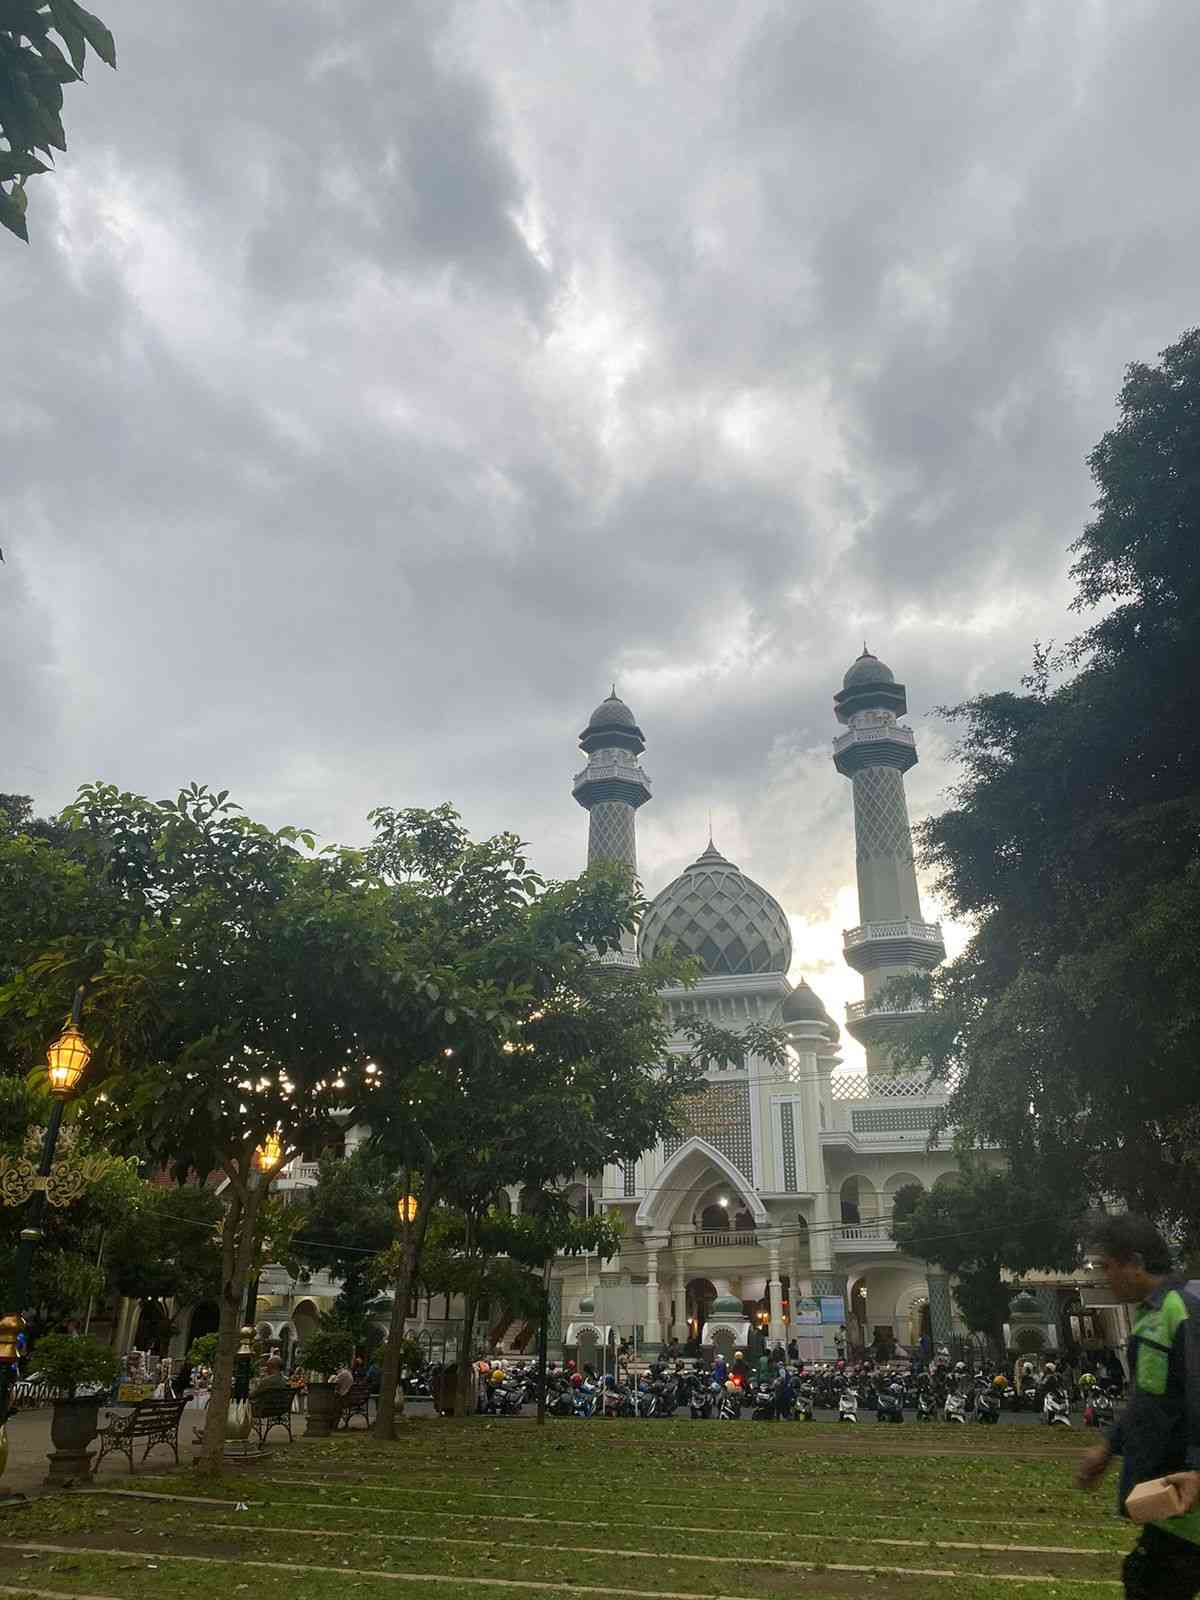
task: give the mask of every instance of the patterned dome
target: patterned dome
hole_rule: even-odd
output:
[[[642,959],[650,959],[661,944],[672,943],[680,953],[699,958],[706,976],[735,976],[786,972],[790,964],[792,946],[789,926],[782,908],[772,896],[723,857],[711,843],[701,856],[655,898],[642,923],[639,942]]]
[[[844,675],[843,687],[847,689],[870,683],[894,683],[894,674],[890,668],[867,650],[864,644],[864,650]]]
[[[636,726],[634,715],[626,704],[616,696],[615,690],[596,708],[589,719],[588,729],[622,726],[631,728]]]

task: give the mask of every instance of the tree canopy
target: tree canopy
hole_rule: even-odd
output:
[[[1200,330],[1191,330],[1161,354],[1159,365],[1132,364],[1119,395],[1119,420],[1088,457],[1099,492],[1093,519],[1073,547],[1077,609],[1095,611],[1087,629],[1061,653],[1039,648],[1021,690],[983,694],[949,712],[962,728],[959,780],[949,808],[919,829],[920,848],[947,908],[977,930],[963,955],[916,986],[930,1007],[904,1049],[909,1060],[957,1079],[949,1115],[974,1141],[1002,1146],[1018,1179],[1052,1183],[1070,1208],[1089,1198],[1116,1197],[1196,1241],[1200,1234],[1200,1192],[1195,1181],[1194,1133],[1200,1093],[1200,975],[1189,936],[1200,918],[1200,437]]]
[[[25,181],[31,176],[49,171],[54,152],[67,150],[62,118],[64,85],[83,80],[88,47],[110,67],[116,67],[116,50],[112,34],[100,19],[72,0],[0,0],[0,223],[27,243]]]
[[[1030,1270],[1067,1271],[1079,1263],[1079,1232],[1074,1220],[1064,1213],[1050,1190],[1033,1191],[1009,1172],[964,1154],[959,1173],[938,1183],[930,1192],[911,1184],[896,1193],[891,1232],[901,1247],[918,1257],[935,1263],[955,1276],[954,1295],[968,1328],[989,1338],[997,1351],[1002,1353],[1002,1328],[1016,1286],[1002,1277],[1005,1270],[1018,1276]]]

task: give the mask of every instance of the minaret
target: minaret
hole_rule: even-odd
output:
[[[834,697],[835,717],[848,728],[833,744],[836,770],[852,780],[860,925],[844,933],[844,959],[864,977],[865,1000],[847,1008],[847,1030],[865,1047],[869,1074],[887,1074],[888,1042],[912,1011],[875,996],[893,978],[930,970],[945,957],[940,925],[923,921],[918,891],[903,776],[917,761],[913,731],[896,721],[907,711],[905,687],[895,681],[893,672],[865,648],[845,675],[843,687]]]
[[[636,812],[651,796],[650,781],[637,760],[645,747],[645,739],[629,708],[616,695],[615,684],[611,693],[593,713],[579,739],[580,748],[588,755],[588,765],[573,779],[574,798],[589,812],[588,867],[604,860],[622,863],[637,879]],[[629,932],[623,937],[621,956],[607,956],[608,961],[637,964],[636,936]]]

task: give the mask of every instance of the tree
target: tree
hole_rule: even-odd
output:
[[[393,942],[392,896],[366,876],[354,851],[307,858],[311,838],[291,828],[273,831],[242,816],[227,798],[195,784],[173,801],[154,802],[93,784],[64,815],[95,899],[111,913],[100,937],[92,926],[54,938],[37,954],[27,947],[24,965],[0,994],[0,1015],[34,1061],[76,984],[86,986],[85,1030],[94,1048],[80,1118],[100,1145],[185,1175],[224,1173],[219,1340],[202,1457],[210,1469],[219,1465],[236,1343],[247,1280],[261,1242],[259,1223],[268,1184],[255,1156],[271,1142],[280,1161],[325,1129],[331,1110],[357,1093],[356,1077],[365,1069],[369,1018],[382,1012],[397,1031],[404,1023],[392,1015],[413,997]]]
[[[29,176],[48,172],[53,150],[67,150],[61,114],[64,102],[63,85],[82,80],[88,45],[110,68],[117,66],[113,36],[103,23],[74,0],[4,0],[0,7],[0,150],[0,223],[27,243],[25,182]]]
[[[696,1023],[690,1052],[672,1054],[658,988],[692,970],[668,957],[633,970],[597,959],[618,949],[622,933],[635,926],[642,906],[632,879],[619,868],[601,866],[568,883],[545,884],[530,868],[520,841],[511,833],[474,843],[450,807],[433,811],[384,809],[373,813],[377,839],[367,856],[397,892],[412,970],[425,972],[424,989],[433,1007],[430,1028],[378,1041],[374,1074],[359,1113],[402,1177],[402,1192],[417,1199],[414,1214],[399,1217],[392,1310],[376,1424],[377,1437],[390,1438],[406,1310],[433,1208],[444,1201],[477,1224],[488,1215],[501,1188],[518,1183],[549,1190],[564,1176],[637,1156],[674,1128],[680,1096],[697,1087],[706,1061],[737,1059],[748,1046],[779,1060],[784,1046],[769,1030],[757,1029],[753,1040]]]
[[[1160,365],[1131,365],[1119,397],[1120,419],[1088,457],[1099,492],[1093,520],[1073,547],[1078,609],[1101,608],[1084,633],[1059,655],[1039,649],[1022,691],[983,694],[948,713],[961,724],[960,777],[951,807],[919,830],[920,849],[948,909],[977,929],[964,954],[910,989],[924,996],[930,1009],[904,1048],[905,1057],[957,1082],[947,1117],[979,1142],[1000,1144],[1018,1179],[1054,1183],[1068,1209],[1109,1196],[1154,1215],[1194,1245],[1200,1237],[1200,1201],[1187,1131],[1200,1103],[1200,977],[1189,932],[1200,922],[1200,566],[1200,329],[1163,351]]]
[[[1063,1215],[1049,1191],[1031,1194],[1027,1185],[1002,1169],[991,1167],[963,1152],[958,1173],[927,1192],[917,1185],[904,1186],[895,1197],[891,1235],[903,1249],[942,1268],[955,1277],[954,1296],[968,1328],[989,1338],[998,1359],[1004,1354],[1002,1329],[1015,1286],[1003,1278],[1004,1269],[1018,1276],[1030,1270],[1070,1270],[1080,1261],[1078,1221]]]
[[[218,1244],[223,1207],[213,1189],[197,1184],[143,1183],[108,1229],[104,1251],[107,1284],[120,1295],[157,1306],[164,1324],[173,1327],[178,1314],[206,1299],[216,1298],[220,1289],[220,1249]]]

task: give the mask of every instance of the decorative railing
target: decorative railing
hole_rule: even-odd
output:
[[[279,1173],[280,1178],[285,1180],[316,1183],[319,1177],[319,1163],[315,1162],[293,1161]]]
[[[891,922],[873,922],[857,926],[843,931],[844,948],[848,949],[875,941],[905,939],[939,945],[943,943],[941,924],[907,920],[900,920]]]
[[[869,1078],[861,1074],[840,1073],[830,1076],[831,1097],[836,1101],[876,1100],[925,1098],[944,1099],[948,1086],[940,1082],[931,1083],[923,1074]]]
[[[734,1246],[756,1246],[758,1242],[757,1233],[752,1231],[715,1230],[704,1232],[696,1232],[690,1235],[691,1247],[706,1248]],[[684,1244],[690,1238],[686,1235],[675,1235],[672,1242]]]
[[[847,1022],[861,1021],[870,1016],[885,1018],[899,1016],[920,1015],[926,1010],[922,1003],[911,1003],[903,1005],[864,1001],[848,1003],[846,1007]]]
[[[835,1243],[854,1244],[868,1242],[879,1242],[892,1243],[890,1232],[885,1224],[868,1224],[845,1225],[835,1231]]]
[[[863,728],[852,728],[834,740],[833,747],[835,755],[857,744],[877,744],[881,742],[901,743],[915,749],[915,736],[912,729],[896,724],[882,724]]]

